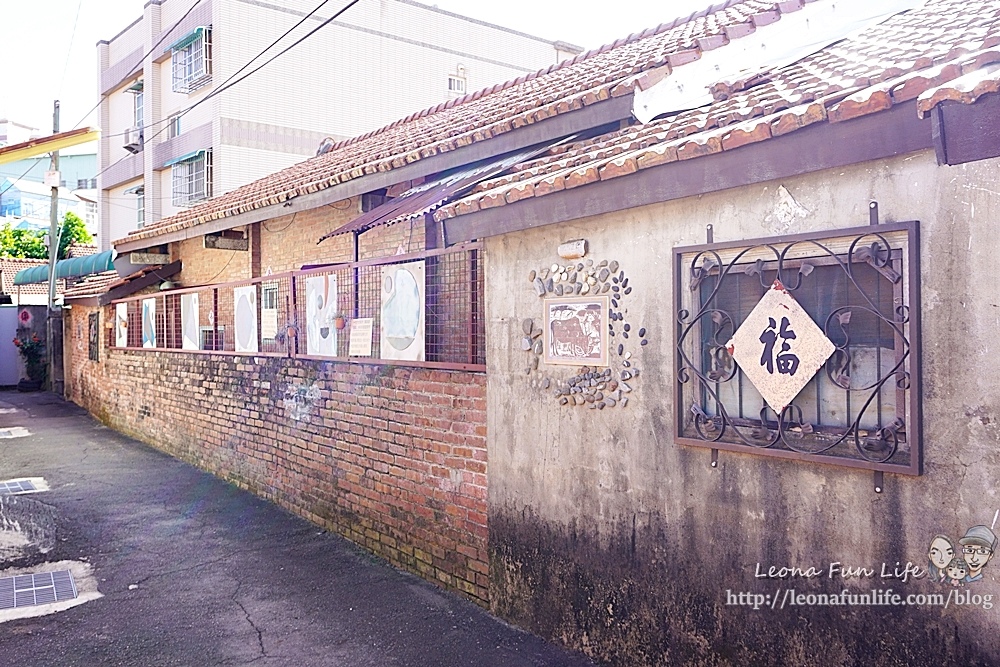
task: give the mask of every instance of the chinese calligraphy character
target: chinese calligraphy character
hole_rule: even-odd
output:
[[[764,344],[764,348],[761,358],[760,365],[765,366],[768,373],[773,375],[776,361],[779,374],[794,376],[798,368],[800,360],[796,355],[790,352],[791,346],[788,340],[797,339],[796,333],[790,328],[790,323],[787,317],[782,317],[780,329],[773,318],[768,317],[768,326],[759,337],[760,342]],[[774,346],[779,336],[782,340],[778,356],[774,357]]]

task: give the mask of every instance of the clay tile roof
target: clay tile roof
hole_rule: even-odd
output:
[[[373,173],[389,171],[427,157],[490,138],[536,122],[606,100],[612,96],[630,93],[633,85],[643,85],[638,79],[623,87],[618,84],[643,73],[678,65],[698,58],[702,48],[716,48],[767,23],[780,19],[780,14],[801,9],[802,2],[774,2],[770,0],[726,0],[717,5],[591,51],[535,73],[420,111],[375,131],[335,144],[332,150],[183,211],[132,233],[118,242],[149,238],[279,203]]]
[[[71,244],[67,249],[67,258],[73,258],[93,255],[98,253],[98,246],[91,244]]]
[[[479,183],[466,197],[441,207],[434,215],[438,221],[480,210],[620,176],[665,163],[700,157],[780,136],[819,122],[840,122],[889,109],[895,105],[916,100],[921,114],[945,100],[971,104],[983,95],[1000,93],[1000,1],[930,0],[921,8],[900,14],[853,37],[834,44],[791,65],[738,81],[722,82],[713,88],[714,104],[568,145],[557,155],[547,155],[518,166],[514,172]]]
[[[96,296],[107,292],[109,288],[120,280],[116,271],[113,270],[87,276],[83,278],[66,288],[64,295],[65,300],[90,297]]]
[[[14,286],[14,278],[18,272],[25,269],[49,264],[47,259],[11,258],[0,258],[0,293],[8,294],[43,295],[48,295],[48,283],[43,283]],[[61,294],[65,285],[65,280],[56,280],[57,294]]]

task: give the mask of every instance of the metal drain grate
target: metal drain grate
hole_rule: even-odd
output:
[[[79,595],[70,570],[59,571],[0,578],[0,610],[34,606],[74,599]]]
[[[0,482],[0,495],[6,494],[11,495],[38,490],[30,480],[23,479],[21,480],[13,480],[2,482]]]

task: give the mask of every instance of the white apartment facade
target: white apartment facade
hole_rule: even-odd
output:
[[[533,72],[577,54],[581,49],[561,42],[552,42],[408,0],[362,0],[329,25],[242,82],[213,95],[235,73],[314,8],[316,0],[148,0],[143,15],[111,40],[98,42],[101,141],[99,150],[100,244],[102,250],[132,230],[171,215],[187,205],[223,193],[313,156],[325,136],[338,140],[356,136],[452,98]],[[263,57],[268,58],[330,17],[347,1],[338,0],[318,11]]]

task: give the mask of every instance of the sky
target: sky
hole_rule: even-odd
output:
[[[61,104],[60,129],[64,131],[80,126],[97,124],[96,112],[90,112],[97,103],[96,41],[109,39],[141,15],[145,0],[30,0],[23,2],[8,0],[3,3],[4,36],[0,41],[0,61],[4,66],[4,91],[0,101],[0,117],[39,128],[43,134],[51,130],[53,101],[59,99]],[[590,49],[713,4],[708,0],[626,0],[612,4],[593,0],[429,0],[426,4],[552,40],[560,40]],[[327,7],[342,7],[346,0],[329,0]],[[621,11],[608,11],[610,5]]]

